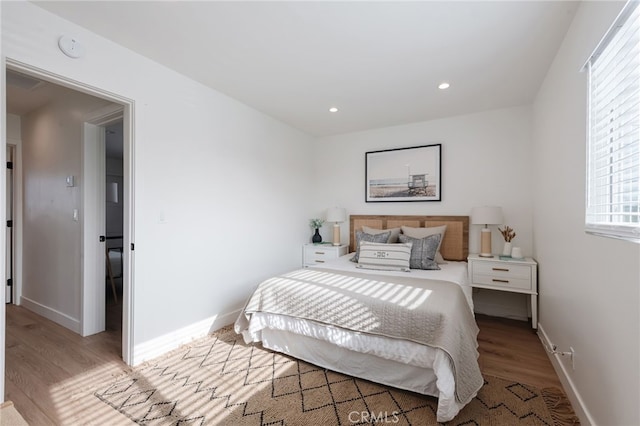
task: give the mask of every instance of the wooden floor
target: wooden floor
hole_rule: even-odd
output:
[[[128,369],[120,357],[120,342],[121,336],[117,309],[112,306],[113,320],[108,321],[108,330],[100,334],[84,338],[21,307],[7,304],[6,371],[5,376],[6,392],[5,399],[13,401],[17,409],[30,425],[128,424],[132,422],[94,397],[90,391],[100,383],[108,383]],[[560,383],[535,332],[524,322],[478,315],[480,364],[483,373],[540,387],[554,386],[560,388]]]
[[[476,315],[476,320],[480,330],[478,338],[480,358],[479,362],[482,373],[535,386],[539,388],[550,387],[563,388],[556,374],[535,330],[531,328],[530,322],[521,321],[480,315]]]
[[[90,390],[100,383],[111,383],[114,377],[122,374],[129,369],[121,359],[121,323],[122,313],[121,304],[115,304],[109,287],[107,302],[106,332],[83,338],[77,334],[20,306],[6,305],[5,396],[5,400],[10,400],[29,425],[35,426],[58,425],[128,425],[132,422],[93,396]]]

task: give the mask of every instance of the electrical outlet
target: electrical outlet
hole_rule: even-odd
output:
[[[570,350],[571,362],[572,366],[572,370],[575,370],[575,352],[573,348],[571,347],[568,349]]]

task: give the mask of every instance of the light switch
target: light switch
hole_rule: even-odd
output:
[[[71,175],[66,177],[66,186],[69,187],[74,187],[75,185],[75,176]]]
[[[79,214],[78,209],[74,209],[73,212],[73,220],[77,222],[79,219]]]

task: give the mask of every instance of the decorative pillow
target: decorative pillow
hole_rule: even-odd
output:
[[[430,235],[437,234],[441,234],[440,242],[438,246],[435,259],[437,263],[442,264],[446,263],[442,256],[440,252],[440,246],[443,240],[447,225],[441,225],[443,226],[421,228],[417,228],[404,226],[401,227],[402,233],[410,237],[420,239],[424,238]]]
[[[420,239],[401,234],[398,239],[404,243],[412,243],[410,263],[410,267],[414,269],[435,270],[439,270],[440,268],[435,260],[436,252],[440,242],[441,236],[440,234],[434,234]]]
[[[398,237],[401,231],[401,228],[392,228],[384,230],[382,229],[371,228],[367,226],[362,226],[362,229],[365,233],[374,235],[386,232],[391,232],[390,236],[387,243],[398,243]]]
[[[354,256],[350,260],[357,263],[359,258],[359,254],[360,246],[361,242],[367,242],[386,243],[388,240],[390,235],[390,231],[378,234],[369,234],[362,231],[356,231],[356,251]]]
[[[357,267],[366,269],[387,270],[410,272],[411,243],[393,243],[395,244],[367,242],[365,241],[360,244],[359,258]]]

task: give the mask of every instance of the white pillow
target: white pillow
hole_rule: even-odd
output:
[[[368,242],[364,241],[360,243],[360,252],[357,267],[365,269],[388,270],[401,271],[410,272],[411,243],[399,243],[393,244]]]
[[[373,228],[366,226],[361,226],[364,233],[375,235],[380,234],[386,232],[391,232],[387,243],[398,243],[398,237],[401,231],[401,228],[379,229]]]
[[[404,226],[401,227],[402,233],[412,238],[421,239],[434,234],[441,234],[440,242],[437,249],[435,261],[439,264],[446,264],[440,252],[440,247],[444,238],[444,233],[445,235],[447,225],[442,225],[442,226],[419,228]]]

